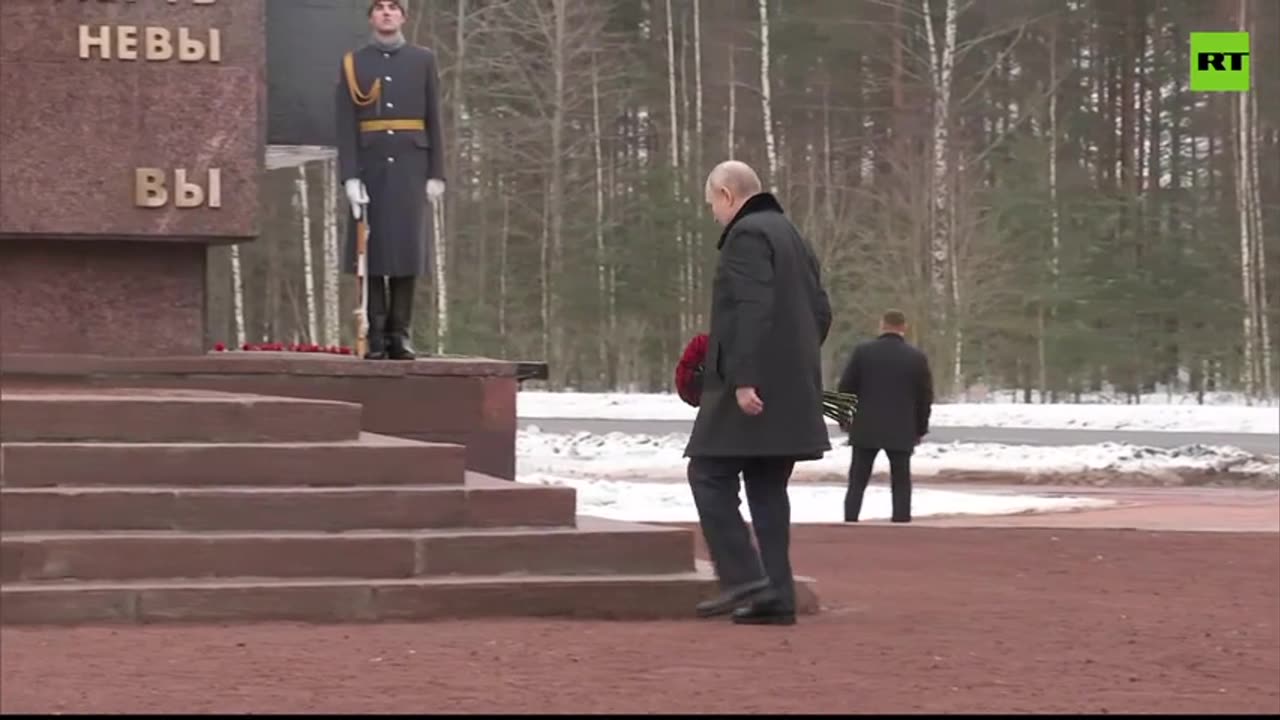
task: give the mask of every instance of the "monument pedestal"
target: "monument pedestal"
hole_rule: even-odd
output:
[[[206,250],[204,244],[159,242],[26,238],[0,240],[0,353],[45,353],[140,357],[201,354],[204,350]]]

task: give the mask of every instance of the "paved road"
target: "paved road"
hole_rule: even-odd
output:
[[[935,442],[964,442],[1051,446],[1086,445],[1108,442],[1167,448],[1196,444],[1235,446],[1251,453],[1274,455],[1280,454],[1280,436],[1272,434],[1219,433],[1018,428],[960,427],[935,428],[928,439]],[[648,434],[689,433],[692,423],[688,421],[673,420],[531,419],[520,418],[520,428],[536,425],[546,432],[572,432]],[[832,428],[833,443],[844,443],[843,434]]]

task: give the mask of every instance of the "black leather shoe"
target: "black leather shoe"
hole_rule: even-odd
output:
[[[414,360],[416,357],[416,352],[408,343],[403,335],[392,335],[388,338],[387,349],[387,356],[393,360]]]
[[[696,612],[699,617],[710,617],[727,614],[745,603],[758,599],[772,597],[773,591],[767,578],[750,583],[729,588],[714,598],[697,604]]]
[[[736,624],[759,625],[796,625],[796,616],[794,612],[780,607],[775,603],[765,602],[754,602],[738,608],[732,614],[732,622]]]

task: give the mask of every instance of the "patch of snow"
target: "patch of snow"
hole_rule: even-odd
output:
[[[1193,469],[1280,474],[1280,459],[1257,457],[1239,448],[1197,445],[1166,449],[1113,443],[1077,446],[1032,446],[979,443],[924,443],[918,446],[912,458],[913,475],[928,476],[944,469],[979,471],[1075,472],[1086,471],[1146,472],[1179,469]],[[621,433],[543,433],[533,426],[517,433],[518,476],[543,473],[564,477],[622,480],[683,480],[685,475],[684,449],[688,434],[644,435]],[[843,476],[849,467],[852,449],[843,445],[833,448],[820,460],[797,464],[796,476],[816,474]],[[877,458],[874,470],[888,472],[888,459],[882,452]]]
[[[1254,405],[1196,404],[1192,402],[1170,402],[1134,405],[1102,402],[1071,404],[1030,404],[1002,402],[935,403],[930,424],[936,427],[971,427],[1159,431],[1280,434],[1280,413],[1274,405]],[[685,404],[674,394],[644,393],[592,393],[521,391],[518,395],[518,416],[522,419],[560,418],[583,418],[613,420],[694,420],[697,410]]]
[[[697,522],[698,516],[687,483],[568,478],[544,473],[534,473],[520,478],[521,482],[570,487],[576,489],[579,514],[633,522]],[[999,515],[1032,512],[1047,512],[1109,506],[1113,501],[1098,498],[970,492],[915,488],[912,497],[912,513],[915,518],[944,515]],[[827,485],[792,485],[789,490],[792,522],[796,524],[838,523],[843,520],[844,487]],[[889,519],[891,512],[891,496],[888,488],[872,486],[866,490],[860,520]],[[751,515],[743,494],[741,508],[745,520],[750,521]]]

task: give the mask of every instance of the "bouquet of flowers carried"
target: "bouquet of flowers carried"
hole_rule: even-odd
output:
[[[690,406],[697,407],[700,403],[705,358],[707,353],[709,340],[708,334],[698,334],[693,337],[687,345],[675,369],[675,384],[679,397]],[[822,400],[823,414],[833,420],[842,428],[848,427],[857,411],[857,395],[824,390]]]

